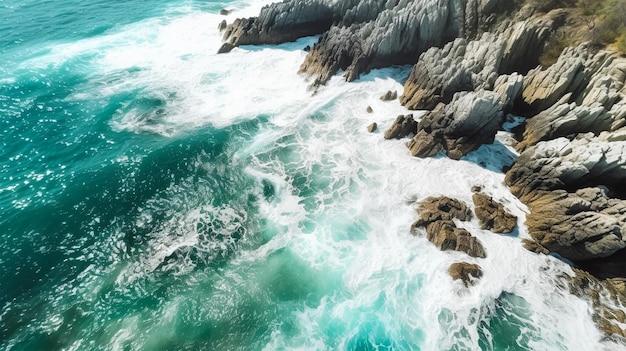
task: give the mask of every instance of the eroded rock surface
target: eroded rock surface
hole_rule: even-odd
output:
[[[475,208],[475,213],[480,222],[482,228],[497,233],[511,233],[517,224],[517,217],[508,212],[501,203],[497,203],[489,196],[481,193],[477,193],[472,196]]]
[[[427,239],[443,251],[451,250],[465,253],[472,257],[484,258],[486,255],[484,248],[480,242],[466,230],[456,226],[452,219],[467,220],[471,219],[471,211],[467,205],[458,200],[446,197],[429,197],[419,204],[418,208],[419,218],[412,226],[412,231],[419,227],[426,227]]]
[[[448,270],[449,275],[451,276],[453,280],[461,280],[467,288],[475,284],[477,280],[481,278],[483,274],[480,266],[476,264],[472,264],[465,262],[458,262],[451,265]]]
[[[470,152],[477,149],[480,145],[493,142],[495,135],[503,121],[503,103],[497,93],[482,90],[478,92],[467,92],[457,93],[449,105],[440,104],[432,111],[423,116],[418,125],[417,133],[408,145],[412,155],[420,157],[428,157],[433,156],[441,150],[446,150],[448,156],[453,159],[458,159]]]
[[[410,135],[416,133],[418,123],[414,119],[413,114],[407,115],[399,115],[394,122],[390,128],[385,132],[384,137],[386,139],[400,139]]]

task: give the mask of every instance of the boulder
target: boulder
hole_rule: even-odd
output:
[[[412,114],[407,115],[399,115],[389,129],[385,131],[384,138],[388,140],[389,139],[400,139],[415,133],[417,129],[417,123],[414,119]]]
[[[483,274],[480,266],[476,264],[472,264],[465,262],[458,262],[451,265],[448,270],[449,275],[451,276],[453,280],[461,280],[466,287],[471,286],[475,284],[477,280],[481,278]]]
[[[375,123],[370,124],[367,128],[368,132],[371,133],[375,132],[377,129],[377,123],[373,122]]]
[[[373,110],[371,106],[369,106],[366,108],[366,112],[369,113],[373,113]]]
[[[386,93],[380,97],[380,100],[385,101],[389,101],[397,99],[398,95],[396,91],[387,91],[387,93]]]
[[[498,130],[504,120],[502,109],[503,105],[498,94],[482,90],[477,92],[467,92],[457,93],[449,105],[440,104],[432,111],[424,115],[418,125],[418,132],[408,145],[412,155],[419,157],[426,157],[433,156],[437,151],[445,149],[449,158],[458,159],[484,144],[492,143]]]
[[[506,211],[503,205],[494,201],[490,196],[481,193],[477,193],[472,196],[475,208],[474,212],[479,220],[482,228],[497,233],[511,233],[517,224],[517,217]]]
[[[470,208],[464,203],[456,199],[443,196],[438,197],[429,197],[419,203],[418,212],[420,217],[414,225],[415,226],[425,227],[433,222],[440,221],[450,221],[455,218],[464,221],[471,219],[472,214]]]

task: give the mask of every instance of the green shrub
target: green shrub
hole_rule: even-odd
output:
[[[621,35],[617,38],[616,42],[616,46],[619,51],[620,54],[622,55],[626,55],[626,30],[622,30],[622,31]]]

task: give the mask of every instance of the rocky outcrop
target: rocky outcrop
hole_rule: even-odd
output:
[[[626,106],[623,91],[626,75],[626,60],[618,57],[613,53],[602,51],[595,53],[586,43],[577,47],[566,49],[559,58],[557,63],[545,70],[537,69],[530,72],[524,81],[524,89],[519,108],[535,115],[528,119],[522,141],[517,148],[522,151],[540,141],[555,139],[559,137],[572,137],[580,133],[593,132],[596,136],[603,131],[615,131],[626,125]]]
[[[295,40],[301,37],[318,34],[329,29],[338,14],[336,9],[330,6],[332,1],[316,0],[292,1],[286,0],[279,3],[274,3],[263,7],[258,17],[236,19],[233,23],[227,26],[224,35],[224,40],[234,46],[254,44],[276,44]]]
[[[445,150],[450,158],[458,159],[470,152],[477,149],[480,145],[493,142],[496,133],[503,121],[503,104],[498,94],[484,90],[477,92],[467,92],[457,93],[449,105],[440,104],[432,111],[423,116],[418,125],[417,133],[408,145],[412,155],[420,157],[428,157],[433,156],[441,150]]]
[[[477,280],[481,278],[483,274],[480,266],[476,264],[472,264],[465,262],[458,262],[451,265],[448,270],[449,275],[451,276],[453,280],[461,280],[466,287],[471,286],[475,284]]]
[[[457,227],[453,221],[454,218],[461,220],[469,220],[471,217],[471,210],[463,203],[457,200],[446,197],[430,197],[425,200],[419,205],[418,212],[420,217],[412,226],[411,231],[415,232],[418,227],[425,227],[428,240],[443,251],[451,250],[465,253],[472,257],[476,257],[483,258],[487,256],[481,243],[465,229]]]
[[[511,233],[517,224],[517,217],[506,211],[503,205],[494,201],[490,196],[481,193],[477,193],[472,196],[475,208],[474,212],[479,220],[482,228],[497,233]]]
[[[412,134],[416,134],[418,123],[414,119],[413,114],[407,115],[399,115],[394,122],[390,128],[385,132],[384,137],[386,139],[400,139]]]
[[[490,0],[486,1],[472,0],[465,1],[453,0],[444,1],[434,0],[422,0],[418,1],[400,0],[393,6],[386,7],[373,21],[347,26],[334,26],[327,32],[322,35],[302,64],[300,71],[316,77],[315,85],[323,84],[340,69],[345,71],[344,77],[349,81],[356,79],[362,73],[371,69],[396,64],[415,63],[420,53],[432,47],[439,46],[457,37],[472,37],[485,28],[482,26],[495,21],[484,21],[494,12],[511,7],[513,0]]]
[[[572,141],[562,138],[539,143],[523,152],[506,176],[506,182],[510,187],[512,192],[524,202],[529,203],[547,191],[576,189],[591,185],[598,185],[607,186],[615,193],[622,195],[626,178],[626,130],[621,132],[603,133],[596,138],[591,134],[582,135]]]
[[[492,90],[496,81],[500,75],[524,70],[530,62],[536,62],[541,52],[540,49],[553,28],[561,22],[559,14],[552,14],[526,20],[507,27],[502,33],[483,33],[479,39],[469,41],[463,38],[459,38],[439,48],[431,48],[420,56],[405,84],[401,101],[408,109],[432,109],[439,103],[449,103],[456,92],[483,89]],[[498,90],[506,103],[516,99],[521,87],[518,76],[502,77],[498,83]]]
[[[505,178],[513,193],[528,205],[531,212],[527,217],[526,225],[532,238],[543,247],[575,262],[585,262],[611,256],[626,248],[626,200],[622,199],[626,182],[626,135],[612,134],[605,132],[594,138],[592,134],[583,135],[572,141],[562,138],[539,143],[522,153]],[[626,265],[621,265],[621,273],[615,271],[616,275],[626,276]]]

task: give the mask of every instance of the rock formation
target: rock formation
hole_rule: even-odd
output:
[[[414,119],[412,114],[407,115],[399,115],[394,122],[390,128],[385,132],[384,137],[386,139],[400,139],[412,134],[416,134],[418,123]]]
[[[499,95],[493,92],[481,90],[477,92],[469,92],[457,93],[449,105],[440,104],[432,111],[423,116],[418,125],[417,133],[408,145],[412,155],[420,157],[428,157],[433,156],[441,150],[446,150],[449,157],[457,160],[469,152],[477,149],[480,145],[493,142],[496,133],[500,128],[503,121],[503,104]]]
[[[475,208],[475,213],[480,222],[482,228],[497,233],[511,233],[517,224],[517,217],[506,211],[503,205],[494,201],[490,196],[480,193],[475,193],[472,197]]]
[[[465,253],[472,257],[485,258],[486,254],[482,244],[466,230],[462,228],[458,228],[452,220],[455,218],[461,220],[469,220],[471,217],[471,210],[463,203],[457,200],[446,197],[429,197],[420,203],[418,210],[419,218],[412,226],[413,233],[419,227],[426,227],[427,239],[443,251],[451,250]]]
[[[476,264],[472,264],[465,262],[458,262],[451,265],[448,270],[449,275],[451,276],[453,280],[461,280],[467,288],[468,287],[475,284],[476,280],[478,280],[483,274],[480,266]]]

